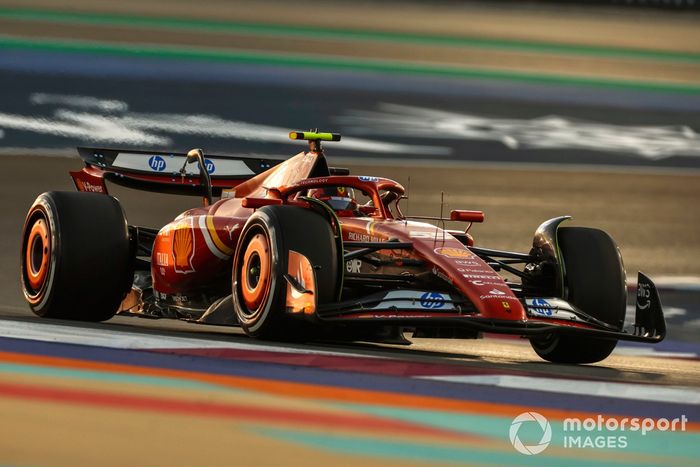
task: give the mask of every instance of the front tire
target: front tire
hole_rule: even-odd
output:
[[[567,289],[563,297],[587,314],[612,326],[618,331],[623,329],[626,307],[626,282],[624,266],[617,246],[614,241],[606,232],[597,229],[578,227],[559,228],[557,236],[565,270],[565,281]],[[598,362],[608,357],[616,346],[618,340],[594,338],[576,335],[553,334],[544,337],[531,339],[531,344],[536,353],[543,359],[557,363],[570,363],[581,364]]]
[[[103,321],[112,317],[131,286],[133,279],[131,251],[127,223],[121,206],[115,198],[100,194],[64,192],[46,192],[38,197],[28,212],[23,229],[20,263],[21,267],[21,282],[25,298],[33,312],[41,317],[87,321]]]
[[[242,233],[234,256],[232,293],[236,317],[246,335],[264,339],[297,339],[303,336],[306,323],[293,319],[285,314],[287,283],[283,275],[287,272],[289,251],[294,251],[308,258],[315,271],[318,304],[331,302],[335,297],[338,269],[338,254],[333,232],[327,220],[314,211],[293,206],[266,206],[257,210],[249,219]]]

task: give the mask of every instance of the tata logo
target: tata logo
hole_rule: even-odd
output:
[[[151,169],[158,172],[162,172],[166,167],[166,162],[161,156],[153,155],[155,156],[151,156],[148,160],[148,164]]]
[[[422,294],[420,298],[420,303],[421,307],[429,309],[437,309],[442,308],[445,304],[445,299],[443,295],[439,293],[433,292],[427,292]]]
[[[207,159],[205,159],[205,165],[206,169],[209,174],[213,174],[214,173],[216,169],[214,164],[211,160]]]

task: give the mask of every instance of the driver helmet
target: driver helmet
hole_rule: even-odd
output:
[[[359,208],[355,196],[354,189],[350,187],[338,186],[332,186],[321,188],[313,189],[309,191],[308,196],[322,201],[331,207],[332,209],[340,214],[347,211],[350,216]]]

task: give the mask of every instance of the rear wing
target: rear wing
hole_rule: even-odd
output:
[[[82,170],[69,172],[78,191],[94,192],[108,194],[105,180],[134,189],[166,193],[202,196],[204,189],[200,181],[199,170],[196,164],[186,165],[186,153],[117,149],[110,149],[78,147],[78,152],[85,165]],[[229,156],[205,154],[205,164],[211,179],[213,195],[220,196],[222,189],[232,188],[282,162],[282,159],[273,159],[245,156]],[[184,165],[184,172],[180,173]]]

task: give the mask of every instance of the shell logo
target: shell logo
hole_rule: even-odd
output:
[[[469,258],[473,256],[471,252],[466,249],[455,248],[451,247],[441,247],[435,249],[434,252],[443,256],[460,259],[464,259]]]
[[[195,250],[194,231],[191,218],[189,222],[185,221],[173,227],[174,232],[173,237],[172,251],[174,259],[174,268],[175,272],[185,274],[194,272],[194,268],[192,262]]]

